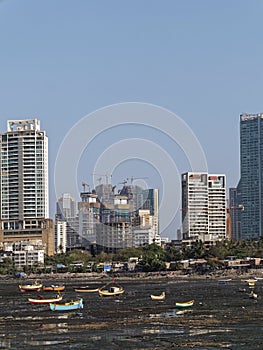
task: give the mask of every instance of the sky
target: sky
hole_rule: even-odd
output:
[[[112,174],[110,180],[114,186],[134,178],[141,178],[144,186],[159,189],[163,208],[173,208],[174,216],[172,220],[160,217],[163,229],[162,235],[173,239],[180,224],[180,173],[194,170],[185,144],[177,142],[187,129],[205,154],[208,172],[226,174],[227,187],[235,187],[239,179],[239,117],[241,113],[262,113],[263,50],[262,27],[263,2],[258,0],[215,1],[205,0],[167,1],[145,0],[122,1],[56,0],[1,0],[0,8],[0,131],[5,133],[7,120],[38,118],[41,122],[41,129],[46,130],[49,140],[50,217],[54,215],[57,192],[72,192],[78,201],[78,194],[82,189],[82,181],[93,187],[98,183],[100,176],[92,173]],[[59,160],[71,164],[75,156],[77,165],[72,181],[78,183],[73,188],[65,167],[59,180],[54,180],[55,170]],[[65,142],[73,135],[68,160],[60,157],[61,150],[65,150]],[[92,130],[95,134],[78,149],[78,141]],[[105,162],[111,158],[113,170],[97,165],[98,159]],[[173,190],[163,189],[173,178],[176,185]],[[157,112],[155,123],[151,120],[152,106]],[[117,113],[119,122],[110,127]],[[179,125],[169,120],[171,112]],[[178,133],[170,136],[167,128]],[[136,118],[141,114],[141,124]]]

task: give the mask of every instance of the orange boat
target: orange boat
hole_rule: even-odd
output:
[[[43,291],[64,291],[65,287],[64,285],[52,285],[50,286],[44,286],[42,287]]]

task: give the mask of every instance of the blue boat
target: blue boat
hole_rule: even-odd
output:
[[[50,309],[53,311],[68,311],[83,308],[83,299],[81,298],[75,301],[73,301],[62,303],[50,303]]]

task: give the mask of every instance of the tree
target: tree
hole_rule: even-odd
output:
[[[14,263],[12,259],[8,257],[5,257],[0,265],[0,273],[3,274],[11,274],[11,275],[15,273],[15,268]]]
[[[165,253],[163,249],[159,246],[155,244],[151,244],[151,245],[144,246],[143,249],[142,259],[140,263],[143,267],[144,271],[150,272],[151,271],[162,271],[166,269],[165,258]]]
[[[138,257],[138,259],[141,255],[142,257],[143,249],[142,247],[134,248],[136,247],[129,247],[131,248],[121,249],[117,252],[117,253],[114,258],[115,261],[122,261],[124,262],[129,260],[129,258],[134,257]]]
[[[182,252],[176,247],[172,244],[167,244],[165,248],[165,260],[169,262],[174,261],[180,261],[182,258]]]

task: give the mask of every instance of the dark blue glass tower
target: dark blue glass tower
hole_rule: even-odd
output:
[[[263,213],[263,135],[263,114],[241,114],[240,119],[240,165],[241,177],[239,185],[240,193],[239,203],[245,207],[241,214],[241,230],[240,239],[259,239],[263,234],[263,227],[262,223]]]

